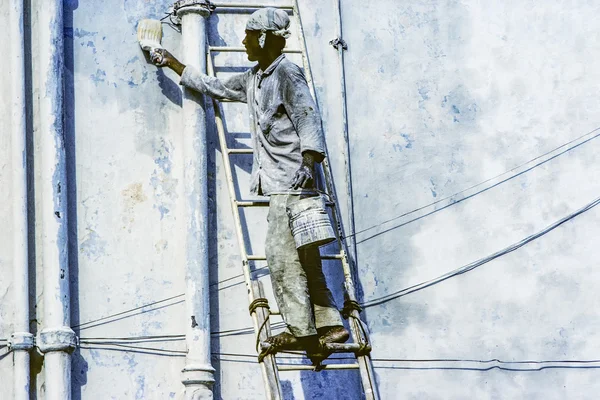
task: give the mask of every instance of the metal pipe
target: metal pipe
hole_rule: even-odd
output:
[[[24,9],[22,0],[12,0],[10,4],[9,27],[8,39],[10,40],[11,54],[9,58],[11,81],[11,142],[13,198],[13,273],[14,307],[14,332],[9,341],[9,345],[13,353],[14,371],[14,400],[28,400],[30,396],[30,351],[33,347],[33,336],[29,330],[29,291],[27,201],[27,168],[26,135],[25,91],[24,38]]]
[[[67,213],[66,195],[67,189],[64,134],[63,123],[64,108],[63,95],[64,58],[63,51],[63,5],[61,0],[47,0],[40,3],[39,17],[40,37],[39,43],[40,99],[40,118],[39,141],[41,149],[41,196],[42,254],[44,302],[43,328],[40,332],[37,345],[44,355],[45,381],[45,398],[49,400],[63,400],[71,398],[71,363],[70,354],[75,347],[75,335],[70,326],[70,313]]]
[[[341,99],[343,134],[344,142],[345,146],[344,150],[346,154],[344,158],[346,171],[346,186],[347,204],[348,220],[350,227],[350,231],[346,235],[345,241],[347,246],[352,248],[349,254],[354,265],[358,266],[356,242],[353,193],[351,163],[351,153],[349,141],[347,110],[346,84],[345,75],[344,53],[346,46],[343,40],[341,5],[341,0],[335,0],[337,8],[337,14],[336,25],[338,32],[338,39],[341,41],[335,46],[339,55],[338,59],[340,75]],[[349,242],[348,237],[350,237],[350,244]]]
[[[188,317],[186,335],[187,353],[182,382],[185,386],[185,399],[213,399],[214,369],[211,364],[210,332],[209,281],[208,239],[208,202],[206,121],[204,96],[184,87],[183,98],[183,109],[184,127],[181,140],[184,160],[184,175],[186,235],[186,310]],[[202,72],[206,72],[206,35],[205,18],[210,15],[210,6],[201,2],[191,1],[176,9],[176,16],[181,19],[182,35],[182,56],[184,64],[190,64],[198,67]]]

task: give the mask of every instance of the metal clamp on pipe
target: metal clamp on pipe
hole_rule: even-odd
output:
[[[62,351],[70,353],[77,347],[77,337],[70,327],[59,327],[61,328],[49,329],[45,329],[40,332],[37,342],[37,346],[42,353],[45,353],[53,351]]]
[[[7,345],[10,350],[25,350],[30,351],[34,346],[34,337],[31,333],[27,332],[14,332],[8,341]]]
[[[205,17],[210,16],[211,12],[215,10],[216,6],[209,1],[195,0],[179,0],[174,3],[173,8],[173,14],[177,25],[181,25],[181,17],[186,13],[198,13]]]

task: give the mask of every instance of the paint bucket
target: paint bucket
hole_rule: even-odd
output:
[[[325,198],[318,196],[303,198],[287,205],[286,209],[289,219],[290,227],[298,250],[314,246],[321,246],[334,241],[336,237],[326,208]]]

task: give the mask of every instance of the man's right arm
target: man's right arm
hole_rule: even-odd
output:
[[[249,73],[244,73],[235,75],[225,80],[221,80],[202,73],[192,66],[186,66],[174,57],[171,53],[164,49],[152,50],[150,54],[152,61],[156,66],[163,67],[168,67],[181,76],[180,84],[187,87],[217,99],[223,99],[243,102],[247,102],[246,97],[246,86]]]

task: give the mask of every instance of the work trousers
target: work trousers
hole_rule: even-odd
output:
[[[301,195],[281,194],[270,195],[270,205],[268,217],[268,230],[266,240],[266,256],[275,297],[281,314],[291,333],[297,337],[302,337],[317,334],[316,328],[344,325],[330,290],[328,289],[323,271],[318,247],[313,247],[301,250],[297,250],[289,224],[289,220],[286,210],[287,204],[299,200]]]

